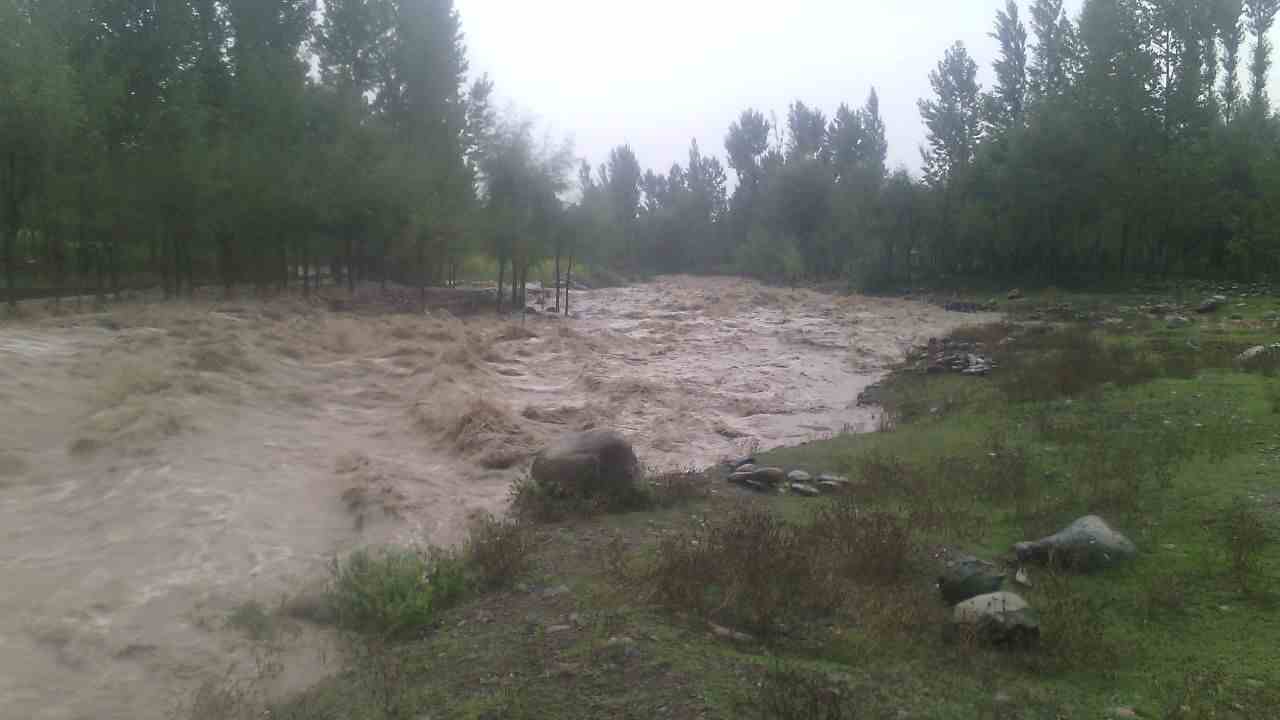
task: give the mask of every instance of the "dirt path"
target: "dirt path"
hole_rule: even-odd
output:
[[[481,317],[465,322],[444,315],[373,318],[337,315],[295,302],[124,307],[108,315],[36,319],[0,329],[0,633],[0,708],[18,718],[166,718],[176,699],[201,678],[249,659],[236,634],[223,628],[229,611],[249,597],[271,602],[321,574],[333,556],[365,543],[409,541],[449,544],[461,539],[470,512],[503,510],[508,487],[536,447],[567,428],[615,427],[632,436],[644,463],[663,468],[704,465],[758,445],[771,447],[874,423],[874,413],[855,407],[857,394],[910,346],[975,318],[903,301],[844,298],[765,288],[743,280],[674,277],[641,286],[574,294],[574,320],[532,315],[523,323]],[[296,683],[321,669],[295,658]]]

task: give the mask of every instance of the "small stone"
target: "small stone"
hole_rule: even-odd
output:
[[[756,468],[752,474],[754,480],[774,486],[780,485],[786,481],[786,473],[783,469],[775,467],[763,467]]]
[[[1116,707],[1108,709],[1108,713],[1109,717],[1116,718],[1135,718],[1139,717],[1138,713],[1132,707]]]
[[[720,638],[732,640],[736,642],[749,643],[755,641],[752,636],[742,632],[733,630],[729,628],[713,623],[709,623],[709,625],[715,635]]]
[[[547,628],[547,634],[556,634],[571,631],[573,628],[569,625],[554,625]]]
[[[996,704],[1000,704],[1002,705],[1012,703],[1012,698],[1007,692],[1000,691],[995,694],[993,699]]]
[[[1025,293],[1020,289],[1011,289],[1007,295],[1007,299],[1012,300],[1018,300],[1023,298]]]
[[[736,467],[734,471],[735,474],[742,473],[754,473],[758,467],[754,463],[748,462]]]
[[[842,485],[832,481],[819,481],[818,486],[820,491],[826,494],[835,494],[840,492],[845,487]]]
[[[566,585],[563,584],[555,587],[548,588],[542,592],[543,598],[553,598],[570,593],[570,588]]]
[[[1191,322],[1187,317],[1176,315],[1167,319],[1167,327],[1171,329],[1177,329],[1189,326]]]
[[[524,582],[518,582],[515,586],[515,591],[522,593],[528,593],[530,589],[528,584]]]
[[[807,483],[811,482],[812,478],[810,474],[802,470],[793,470],[787,474],[787,479],[793,483]]]
[[[789,488],[793,494],[809,497],[816,497],[822,494],[819,489],[811,485],[804,483],[792,483]]]
[[[1030,588],[1032,584],[1029,577],[1029,574],[1025,568],[1019,568],[1015,575],[1015,582],[1020,585]]]

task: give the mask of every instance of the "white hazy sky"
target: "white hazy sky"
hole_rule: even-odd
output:
[[[690,138],[697,138],[703,151],[724,157],[723,142],[728,126],[745,107],[784,117],[789,103],[798,98],[832,115],[840,102],[861,106],[873,84],[879,94],[888,130],[890,164],[917,169],[924,133],[915,102],[930,94],[927,75],[953,41],[963,40],[980,66],[980,83],[989,88],[996,43],[987,36],[1003,0],[770,0],[458,0],[474,75],[488,72],[495,82],[499,107],[510,103],[538,118],[552,135],[572,137],[577,154],[598,165],[614,145],[630,142],[644,167],[665,171],[674,161],[685,165]],[[1066,0],[1074,19],[1083,0]]]

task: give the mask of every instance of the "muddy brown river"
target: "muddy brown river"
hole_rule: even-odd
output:
[[[253,664],[253,647],[227,624],[228,613],[248,599],[272,606],[323,577],[332,558],[362,545],[389,542],[456,544],[474,511],[503,512],[509,485],[527,466],[528,455],[559,432],[594,427],[616,428],[633,439],[642,462],[656,469],[702,467],[732,455],[876,426],[875,410],[856,407],[856,396],[912,346],[983,318],[907,301],[769,288],[739,279],[671,277],[632,287],[573,293],[574,318],[458,319],[446,315],[359,317],[334,314],[296,300],[123,306],[106,315],[38,316],[0,326],[0,718],[139,720],[171,717],[200,682]],[[273,692],[300,688],[326,671],[323,633],[304,633],[285,652]]]

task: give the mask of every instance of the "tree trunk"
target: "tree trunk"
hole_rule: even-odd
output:
[[[15,248],[17,241],[17,235],[21,226],[19,218],[19,203],[17,185],[17,164],[16,151],[10,151],[8,159],[8,172],[10,184],[8,196],[6,219],[7,227],[0,231],[3,235],[3,260],[5,267],[6,284],[9,292],[7,301],[10,309],[16,309],[18,292],[16,279]]]
[[[557,313],[560,309],[561,277],[561,267],[560,263],[561,255],[561,245],[557,243],[555,254],[555,290],[556,294],[555,307]]]
[[[519,279],[518,275],[517,264],[514,256],[511,260],[511,310],[513,312],[522,308],[517,304],[518,300]]]
[[[345,243],[345,251],[346,255],[345,260],[348,290],[353,296],[355,292],[354,256],[353,255],[353,241],[349,234],[350,230],[348,228],[348,234]]]
[[[574,261],[574,257],[571,253],[568,257],[568,261],[565,278],[565,292],[564,315],[568,317],[570,310],[570,290],[572,282],[572,270]]]
[[[223,232],[218,235],[219,255],[219,267],[222,278],[224,290],[224,298],[230,299],[233,293],[234,275],[234,255],[232,237],[229,232]]]
[[[417,233],[416,243],[417,251],[417,269],[419,289],[420,303],[421,309],[425,310],[427,302],[427,278],[425,238],[422,233]]]
[[[498,277],[497,294],[497,313],[500,315],[502,311],[502,306],[505,266],[505,258],[500,254],[498,258],[498,269],[499,273]]]

